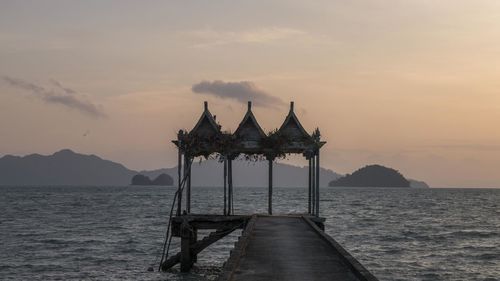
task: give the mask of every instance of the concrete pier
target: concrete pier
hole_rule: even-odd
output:
[[[254,216],[247,225],[243,234],[232,253],[224,268],[219,280],[253,281],[258,280],[306,280],[310,281],[319,280],[355,280],[376,281],[377,279],[335,241],[320,229],[317,224],[311,218],[300,216]]]

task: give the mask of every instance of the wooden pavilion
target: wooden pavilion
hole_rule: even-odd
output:
[[[288,154],[301,154],[309,161],[308,178],[308,213],[298,215],[307,218],[323,229],[324,218],[319,217],[319,210],[320,149],[326,142],[320,140],[320,133],[318,128],[310,135],[302,126],[294,111],[294,103],[291,101],[289,112],[280,128],[267,134],[262,129],[252,111],[252,104],[248,101],[248,110],[234,133],[223,131],[208,108],[208,103],[204,101],[204,110],[194,128],[188,132],[180,129],[177,139],[172,142],[178,147],[178,188],[174,197],[164,248],[160,265],[160,270],[166,270],[180,262],[182,271],[189,271],[193,264],[197,259],[197,254],[213,243],[237,229],[247,229],[253,214],[243,214],[235,215],[233,205],[233,182],[232,161],[241,155],[252,160],[267,160],[269,169],[268,216],[273,214],[272,204],[273,190],[273,164],[276,159],[284,157]],[[194,158],[202,156],[207,158],[214,154],[223,163],[224,189],[224,201],[222,215],[212,214],[191,214],[191,167]],[[168,255],[171,236],[181,237],[181,252],[173,256]],[[200,240],[197,239],[199,229],[210,229],[216,230]],[[177,202],[177,208],[174,216],[174,207]],[[183,199],[185,195],[185,204],[183,207]],[[169,237],[170,225],[172,231]]]
[[[304,129],[294,111],[294,102],[291,102],[289,112],[280,128],[268,134],[263,131],[252,111],[252,104],[249,100],[247,112],[234,133],[222,131],[220,126],[208,108],[208,103],[204,101],[204,110],[194,128],[190,132],[179,130],[177,140],[172,141],[178,148],[178,185],[177,216],[191,213],[191,165],[195,157],[202,156],[206,157],[216,154],[223,164],[224,186],[224,200],[223,215],[234,215],[233,206],[233,182],[232,163],[239,155],[244,155],[248,158],[267,160],[269,169],[268,194],[268,214],[272,216],[273,180],[273,162],[278,158],[283,157],[288,154],[301,154],[309,161],[308,178],[308,215],[319,216],[320,149],[326,142],[320,140],[320,131],[316,128],[311,135]],[[184,209],[182,203],[185,193],[185,204]]]
[[[267,134],[262,129],[252,111],[252,104],[248,101],[248,110],[234,133],[222,131],[205,102],[203,112],[197,123],[190,132],[179,130],[177,140],[173,141],[178,148],[178,187],[171,208],[169,224],[161,258],[159,270],[165,271],[179,263],[182,272],[188,272],[197,260],[197,255],[208,246],[238,229],[244,229],[224,265],[218,280],[223,281],[270,280],[346,280],[379,281],[375,277],[333,239],[324,232],[324,219],[319,216],[319,206],[320,150],[325,143],[321,141],[319,129],[310,134],[304,129],[294,111],[294,103],[291,101],[289,112],[280,128]],[[275,160],[291,153],[301,154],[309,161],[308,178],[308,212],[303,214],[273,215],[272,201],[273,195],[273,164]],[[268,214],[233,214],[233,184],[232,161],[243,154],[247,159],[267,160],[269,169],[268,200]],[[223,164],[224,186],[224,205],[222,215],[212,214],[191,214],[191,165],[195,157],[203,156],[208,157],[214,153]],[[170,242],[172,237],[181,237],[181,248],[179,253],[169,257]],[[202,239],[198,239],[198,230],[214,230]],[[177,202],[177,209],[174,217],[174,207]],[[185,207],[182,203],[185,195]]]

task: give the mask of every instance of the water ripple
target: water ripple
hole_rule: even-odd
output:
[[[191,274],[180,274],[176,268],[170,273],[148,272],[147,268],[156,261],[163,240],[173,189],[156,187],[0,187],[0,276],[4,279],[39,280],[214,280],[237,239],[239,232],[234,233],[211,246],[199,255],[198,262]],[[325,230],[357,258],[381,280],[500,280],[500,190],[468,189],[346,189],[323,188],[321,196],[321,214],[327,218]],[[303,188],[275,188],[274,209],[276,213],[302,213],[307,211],[307,190]],[[235,213],[265,213],[267,209],[267,188],[235,188]],[[221,214],[222,210],[222,188],[193,188],[193,212]],[[174,239],[171,252],[177,252],[180,242]],[[208,231],[200,231],[199,237],[207,235]]]

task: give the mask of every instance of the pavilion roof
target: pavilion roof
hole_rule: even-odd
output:
[[[248,103],[248,109],[245,115],[233,135],[238,142],[243,145],[244,148],[258,147],[261,140],[266,137],[266,135],[257,121],[252,111],[251,104],[250,100]]]
[[[294,103],[293,100],[290,104],[290,109],[288,114],[278,131],[280,133],[287,136],[291,140],[297,142],[302,142],[312,140],[311,135],[309,135],[302,125],[297,117],[294,112]]]
[[[192,156],[207,156],[213,153],[219,153],[223,155],[238,155],[241,153],[249,155],[264,155],[268,157],[282,156],[288,153],[302,153],[307,157],[311,155],[325,144],[320,138],[319,130],[318,129],[311,135],[304,129],[294,112],[294,103],[290,102],[290,109],[288,114],[283,123],[279,129],[267,135],[264,132],[257,121],[252,111],[251,102],[248,102],[248,110],[237,128],[233,134],[221,131],[221,126],[217,124],[215,118],[208,109],[208,102],[204,103],[204,111],[193,129],[188,133],[181,131],[179,133],[178,140],[172,141],[178,146],[182,143],[181,149],[187,152]]]
[[[206,138],[215,136],[221,134],[221,128],[216,122],[214,116],[210,112],[208,108],[208,102],[204,101],[204,110],[196,125],[194,127],[189,133],[189,135],[195,135],[199,137]]]

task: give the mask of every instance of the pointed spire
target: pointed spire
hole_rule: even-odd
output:
[[[206,100],[204,103],[204,111],[201,116],[194,128],[190,131],[190,135],[196,134],[200,136],[208,136],[216,134],[220,134],[220,126],[217,124],[215,119],[208,109],[208,103]]]
[[[290,110],[282,125],[279,130],[280,132],[284,133],[290,137],[298,140],[303,139],[308,139],[312,137],[305,131],[305,130],[298,119],[294,112],[294,103],[292,100],[290,103]]]
[[[247,111],[244,117],[240,123],[234,134],[241,143],[242,141],[244,147],[249,148],[254,148],[258,147],[258,141],[261,139],[266,137],[266,135],[258,123],[252,111],[252,102],[248,100],[247,107],[248,105]]]

